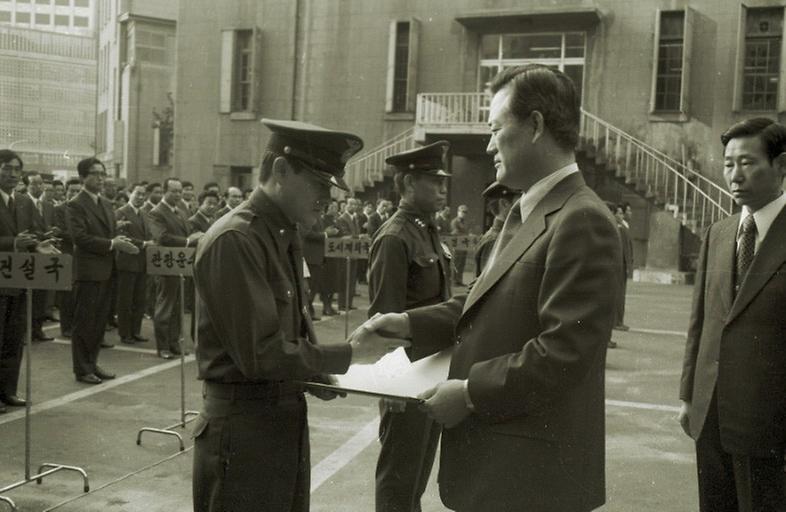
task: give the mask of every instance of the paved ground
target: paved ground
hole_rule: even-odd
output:
[[[129,349],[123,346],[101,352],[101,365],[118,373],[119,379],[90,388],[74,382],[70,369],[70,348],[65,339],[33,346],[33,370],[32,463],[34,472],[39,463],[50,462],[82,466],[89,473],[91,492],[84,495],[80,481],[76,474],[63,472],[45,478],[42,485],[30,484],[5,493],[23,511],[185,512],[190,510],[191,440],[185,435],[186,450],[180,453],[175,438],[146,433],[141,446],[135,445],[137,431],[144,426],[164,427],[179,421],[180,363],[158,359],[150,342]],[[681,432],[676,421],[677,391],[690,302],[690,287],[632,283],[629,287],[627,322],[633,330],[613,335],[620,347],[609,352],[607,372],[607,505],[601,509],[608,512],[651,511],[686,511],[697,510],[693,445]],[[377,411],[376,401],[359,396],[326,403],[315,400],[309,401],[312,442],[312,511],[373,511],[373,477],[378,448],[376,441]],[[0,488],[24,477],[24,418],[21,409],[0,417]],[[343,340],[344,316],[320,321],[317,328],[323,343]],[[192,355],[185,366],[187,409],[199,408],[199,391]],[[425,512],[442,511],[434,474],[422,507]],[[351,314],[351,328],[365,317],[363,308]],[[152,326],[145,320],[145,334],[152,338]],[[117,343],[114,330],[106,338]],[[59,330],[53,326],[48,332],[59,336]],[[8,508],[0,502],[0,512]]]

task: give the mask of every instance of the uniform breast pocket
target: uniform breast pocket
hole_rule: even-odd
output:
[[[438,257],[436,253],[423,253],[417,254],[414,258],[414,262],[419,266],[423,268],[428,268],[436,266],[437,262],[439,261]]]
[[[279,279],[277,280],[271,281],[271,287],[274,297],[277,302],[287,303],[291,303],[295,296],[294,288],[288,280],[284,279]]]

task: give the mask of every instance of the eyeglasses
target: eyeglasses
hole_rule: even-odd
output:
[[[21,172],[22,170],[22,166],[16,165],[12,165],[7,163],[5,164],[0,165],[0,170],[7,172]]]
[[[91,176],[106,177],[107,175],[108,174],[104,171],[89,171],[87,174]]]

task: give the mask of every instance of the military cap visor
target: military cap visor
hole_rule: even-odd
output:
[[[327,129],[314,125],[297,121],[262,119],[262,123],[272,131],[268,144],[267,149],[273,152],[295,160],[322,181],[347,191],[350,189],[343,178],[345,165],[349,159],[362,149],[363,145],[362,139],[354,134]]]
[[[428,175],[442,177],[449,177],[452,175],[445,171],[445,157],[450,144],[446,141],[439,141],[432,144],[402,152],[389,157],[384,161],[400,172],[411,171],[421,175]]]

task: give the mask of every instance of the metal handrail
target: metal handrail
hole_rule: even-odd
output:
[[[370,149],[369,151],[355,157],[348,162],[345,169],[348,185],[355,190],[362,190],[366,186],[373,186],[374,182],[383,180],[386,166],[384,160],[393,154],[410,149],[415,146],[413,126],[383,143]]]

